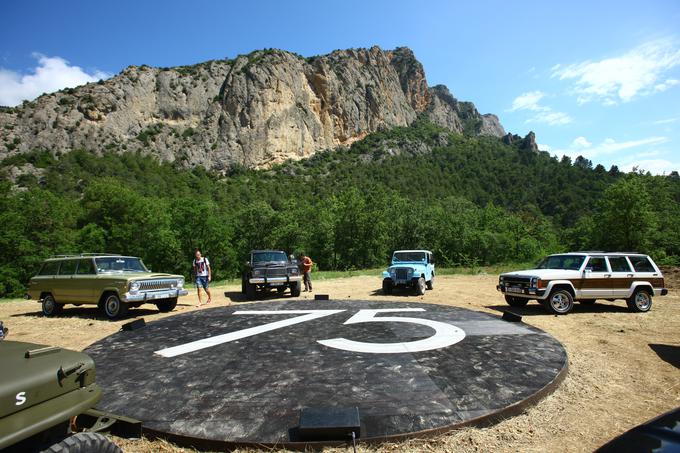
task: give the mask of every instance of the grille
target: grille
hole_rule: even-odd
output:
[[[531,278],[529,277],[516,277],[503,277],[503,283],[507,286],[515,286],[524,288],[528,288],[530,286],[530,282]]]
[[[175,279],[157,279],[153,280],[145,280],[140,282],[140,291],[149,291],[169,289],[173,287],[171,286],[177,283]]]
[[[286,276],[286,269],[284,268],[267,268],[264,274],[268,277],[273,277]]]
[[[408,269],[402,268],[397,268],[395,272],[396,274],[396,278],[399,280],[406,280],[408,277]]]

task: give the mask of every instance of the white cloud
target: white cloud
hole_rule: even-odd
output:
[[[510,111],[525,110],[529,110],[536,111],[543,110],[545,107],[540,106],[538,103],[545,95],[542,91],[530,91],[522,94],[514,99]]]
[[[642,159],[628,162],[621,167],[622,171],[629,172],[635,170],[647,172],[648,171],[654,174],[668,174],[674,171],[680,171],[680,162],[674,162],[664,159]]]
[[[666,124],[671,124],[677,122],[680,118],[678,117],[674,118],[670,118],[654,121],[651,124],[661,125]]]
[[[17,105],[24,100],[31,100],[44,93],[48,93],[69,87],[73,87],[87,83],[111,77],[111,74],[96,70],[89,73],[77,66],[70,65],[68,61],[60,57],[49,57],[39,54],[32,55],[38,60],[38,65],[28,74],[21,74],[15,71],[0,68],[0,105],[13,106]]]
[[[588,148],[592,146],[592,143],[588,141],[585,137],[581,136],[580,136],[573,140],[572,145],[573,148]]]
[[[645,146],[655,146],[669,141],[668,137],[658,136],[654,136],[642,139],[619,142],[611,138],[607,138],[599,144],[594,146],[584,137],[576,137],[568,149],[558,150],[554,151],[558,154],[563,154],[574,158],[580,155],[589,159],[604,155],[608,155]],[[646,151],[635,156],[637,157],[647,155],[654,151]]]
[[[545,93],[538,91],[532,91],[521,94],[513,100],[512,106],[508,111],[512,112],[524,110],[528,111],[537,112],[534,116],[526,120],[526,123],[542,123],[552,125],[563,125],[574,121],[568,114],[555,111],[551,108],[540,104],[540,101],[545,97]]]
[[[622,55],[595,61],[586,61],[565,66],[555,65],[552,69],[552,76],[561,79],[574,79],[574,85],[573,89],[577,97],[577,101],[581,104],[592,101],[597,100],[607,105],[612,105],[619,101],[627,102],[638,96],[642,96],[666,90],[679,83],[676,79],[666,79],[663,83],[659,81],[663,74],[680,64],[680,51],[671,40],[658,40],[649,42],[637,47]]]

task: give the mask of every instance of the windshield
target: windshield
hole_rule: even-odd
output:
[[[259,252],[253,253],[252,261],[254,265],[256,263],[275,262],[287,262],[288,260],[287,255],[283,252],[279,252],[273,251],[275,252]]]
[[[552,256],[549,256],[543,259],[536,267],[538,269],[549,269],[572,270],[579,270],[585,258],[583,255],[556,255]]]
[[[98,273],[123,272],[148,272],[148,270],[143,263],[141,259],[133,257],[107,257],[103,258],[96,258],[95,261]]]
[[[393,256],[393,262],[426,262],[426,254],[423,252],[396,252]]]

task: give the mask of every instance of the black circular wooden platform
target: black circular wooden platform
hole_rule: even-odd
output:
[[[359,407],[362,440],[395,439],[432,433],[470,424],[486,424],[517,413],[555,388],[567,372],[567,355],[561,344],[547,333],[521,323],[510,323],[492,315],[453,307],[418,303],[332,300],[328,301],[279,301],[209,309],[168,317],[133,331],[122,331],[93,344],[85,350],[96,361],[97,379],[105,394],[97,409],[142,420],[144,432],[203,449],[249,444],[300,446],[295,433],[302,407]]]

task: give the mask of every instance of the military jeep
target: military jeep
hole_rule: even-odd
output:
[[[250,254],[250,259],[246,263],[245,267],[242,274],[242,292],[250,300],[255,299],[258,291],[263,292],[275,289],[279,294],[283,294],[289,288],[293,297],[298,297],[301,292],[301,284],[302,278],[297,263],[289,260],[285,252],[277,250],[253,250]]]
[[[91,408],[100,400],[102,392],[95,382],[95,368],[93,360],[84,353],[35,344],[3,340],[0,344],[0,361],[3,365],[0,377],[0,450],[16,452],[44,451],[54,453],[85,452],[120,453],[120,448],[100,434],[95,433],[101,428],[109,428],[113,425],[115,416],[100,417],[101,413]],[[93,418],[97,421],[84,431],[74,433],[81,430],[76,420]],[[137,435],[141,435],[141,423],[136,421]]]
[[[435,268],[434,258],[432,252],[425,250],[398,250],[393,253],[390,267],[383,274],[383,278],[382,289],[385,294],[391,294],[395,287],[403,287],[413,289],[417,295],[423,295],[427,289],[430,290],[434,288]]]
[[[81,305],[86,304],[96,304],[109,319],[122,318],[130,308],[138,307],[146,303],[154,303],[161,312],[171,312],[176,306],[178,297],[187,295],[188,291],[184,289],[184,276],[153,272],[147,269],[141,259],[136,257],[107,254],[83,254],[79,255],[61,255],[45,260],[38,274],[30,279],[26,298],[41,301],[44,316],[51,316],[61,312],[65,304]]]

